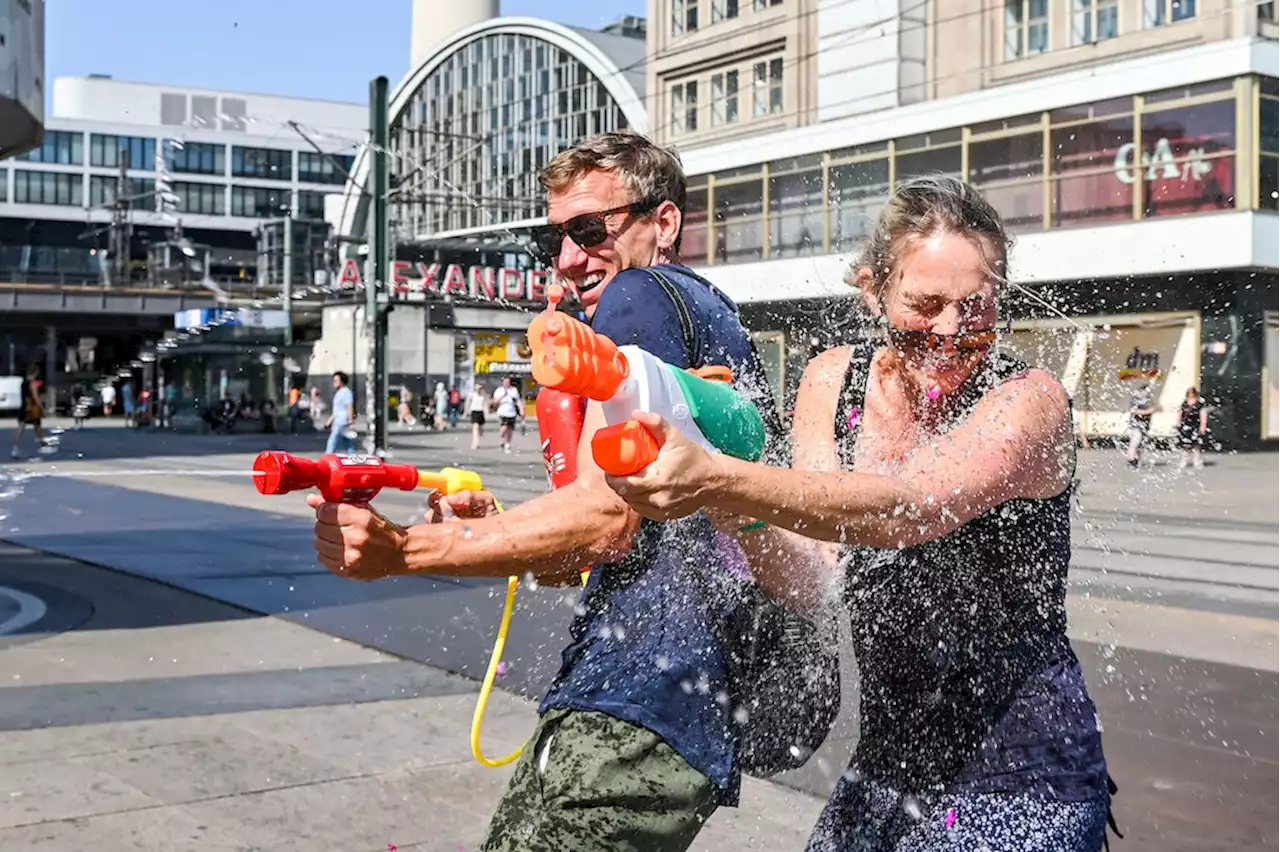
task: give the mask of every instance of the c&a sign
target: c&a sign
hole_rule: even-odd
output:
[[[534,269],[527,270],[421,262],[394,261],[391,266],[391,292],[393,296],[427,293],[468,295],[480,300],[545,301],[545,287],[556,279],[554,273],[548,270]],[[353,287],[362,283],[360,264],[354,259],[346,259],[337,282],[338,288]]]

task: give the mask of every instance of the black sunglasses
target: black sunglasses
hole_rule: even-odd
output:
[[[901,351],[908,353],[919,353],[936,351],[949,345],[957,351],[972,352],[985,350],[993,344],[997,338],[997,330],[993,328],[963,332],[956,334],[944,334],[921,330],[909,330],[890,327],[888,331],[891,342]]]
[[[561,251],[563,240],[567,236],[577,245],[585,250],[603,244],[609,235],[607,224],[608,217],[624,212],[630,215],[644,215],[653,211],[659,204],[652,201],[642,201],[592,213],[580,214],[563,223],[538,226],[532,229],[533,247],[542,258],[552,262]]]

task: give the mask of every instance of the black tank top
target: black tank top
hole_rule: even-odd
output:
[[[855,651],[861,675],[861,737],[853,759],[855,767],[901,791],[1029,792],[1078,801],[1106,793],[1106,774],[1096,713],[1066,634],[1065,592],[1070,552],[1070,487],[1048,500],[1011,499],[936,541],[899,550],[846,547],[843,555]],[[842,468],[851,470],[872,350],[854,351],[835,414],[837,445]],[[958,392],[959,404],[948,429],[963,420],[986,391],[1028,370],[1028,365],[1002,354],[992,354]]]

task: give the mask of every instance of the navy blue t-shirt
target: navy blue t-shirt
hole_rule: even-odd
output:
[[[728,570],[709,521],[701,513],[675,522],[643,524],[627,560],[593,567],[558,674],[539,709],[568,708],[600,712],[651,730],[721,789],[720,804],[737,805],[739,778],[725,655],[717,637],[718,606],[706,600],[690,570],[712,575]],[[634,344],[677,368],[710,365],[729,366],[736,375],[735,385],[762,401],[756,394],[769,384],[732,301],[683,266],[665,264],[655,268],[682,293],[695,330],[692,353],[687,349],[678,308],[646,269],[624,270],[608,283],[590,325],[621,346]],[[775,445],[782,437],[770,432]]]

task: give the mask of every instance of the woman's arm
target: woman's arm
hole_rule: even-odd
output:
[[[1059,494],[1072,478],[1074,453],[1066,393],[1057,381],[1043,371],[1033,370],[988,392],[962,424],[911,454],[896,476],[772,469],[721,456],[713,458],[718,469],[709,488],[710,500],[725,510],[758,517],[811,538],[885,548],[904,548],[939,538],[1007,500],[1018,498],[1044,498]]]
[[[809,611],[820,607],[836,571],[837,544],[816,541],[776,526],[768,526],[762,529],[742,531],[741,527],[754,519],[732,513],[717,521],[721,529],[736,536],[747,558],[751,571],[767,594],[800,610]],[[797,393],[792,432],[794,469],[805,471],[835,471],[839,469],[834,423],[839,395],[851,353],[847,346],[823,352],[807,366]],[[710,512],[715,519],[717,510]]]

